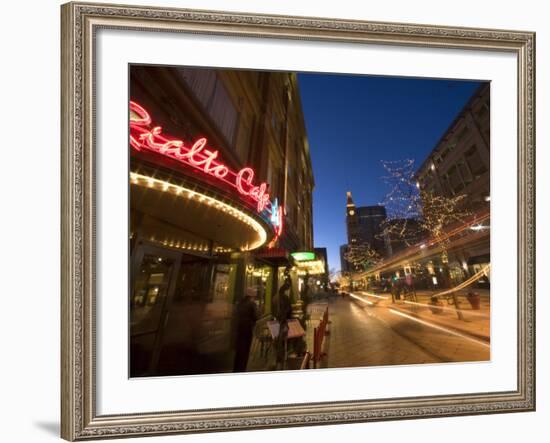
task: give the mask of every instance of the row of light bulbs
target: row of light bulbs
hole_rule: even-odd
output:
[[[149,240],[155,243],[172,248],[186,250],[190,251],[207,252],[209,251],[208,245],[203,243],[197,243],[168,240],[157,240],[153,237],[150,237]],[[212,249],[217,253],[224,253],[231,252],[233,249],[219,246]]]
[[[258,234],[258,240],[254,243],[245,247],[244,250],[250,250],[258,248],[266,242],[267,234],[265,230],[260,223],[240,210],[235,208],[230,205],[198,192],[163,180],[133,172],[131,172],[130,177],[131,183],[140,186],[144,186],[165,192],[169,192],[182,197],[194,200],[218,209],[230,215],[251,227]]]
[[[149,241],[166,246],[172,248],[186,250],[191,251],[206,252],[209,250],[207,245],[202,243],[198,243],[175,241],[161,240],[157,240],[153,237],[150,237]]]

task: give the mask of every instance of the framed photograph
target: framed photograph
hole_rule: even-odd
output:
[[[527,411],[535,409],[535,102],[535,34],[528,32],[97,4],[69,3],[62,6],[62,438],[76,440]]]

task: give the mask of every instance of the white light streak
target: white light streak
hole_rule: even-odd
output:
[[[352,293],[349,294],[349,295],[354,298],[362,302],[372,306],[374,303],[368,300],[366,300],[361,297],[359,297],[355,295]]]
[[[465,339],[485,347],[490,348],[490,344],[480,340],[474,338],[464,334],[462,334],[454,330],[448,329],[444,327],[422,320],[418,318],[390,308],[389,311],[395,314],[424,325],[433,328]]]
[[[461,310],[463,309],[459,310],[463,313],[467,313],[469,315],[475,316],[483,318],[489,318],[489,315],[476,312],[469,310]],[[418,306],[426,307],[430,307],[435,306],[429,304],[410,301],[406,300],[402,303]],[[440,309],[453,312],[454,313],[456,313],[457,309],[453,307],[449,307],[441,306],[438,305],[437,308]]]
[[[388,296],[382,296],[375,294],[364,291],[360,291],[361,294],[376,298],[383,299],[385,300],[389,298]]]

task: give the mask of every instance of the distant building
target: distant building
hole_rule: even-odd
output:
[[[315,247],[314,250],[317,260],[320,260],[323,264],[324,270],[324,274],[322,275],[322,279],[321,283],[323,284],[325,288],[327,287],[329,280],[329,270],[328,261],[327,248],[323,247]]]
[[[346,259],[346,255],[349,249],[347,244],[345,244],[340,246],[340,254],[341,272],[344,273],[349,273],[351,270],[350,264]]]
[[[368,243],[380,256],[385,256],[389,255],[388,245],[382,235],[382,223],[387,216],[385,207],[380,205],[356,207],[352,197],[351,192],[347,191],[346,216],[346,225],[347,229],[348,245]]]

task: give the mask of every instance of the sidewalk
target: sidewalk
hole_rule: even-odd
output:
[[[276,357],[273,346],[273,342],[268,339],[263,348],[258,340],[254,339],[252,343],[246,372],[267,371],[275,370],[276,366]],[[313,340],[314,330],[318,325],[326,309],[332,302],[336,296],[329,297],[323,294],[317,294],[308,307],[309,318],[306,323],[305,336],[306,348],[309,352],[313,352]],[[286,369],[297,369],[303,357],[297,357],[292,353],[292,349],[289,349],[289,358]],[[327,347],[327,340],[324,341],[323,347]],[[330,323],[328,328],[330,329]]]
[[[417,291],[416,295],[417,299],[416,303],[410,300],[397,300],[392,304],[391,293],[376,293],[369,291],[358,291],[363,297],[376,305],[386,307],[417,318],[476,338],[486,342],[490,342],[490,298],[488,290],[475,290],[480,296],[480,310],[472,310],[470,303],[466,298],[467,291],[458,291],[459,308],[464,319],[460,319],[455,306],[442,299],[442,309],[440,313],[433,313],[429,306],[430,298],[435,292],[433,291]],[[374,297],[373,295],[386,298]]]

